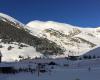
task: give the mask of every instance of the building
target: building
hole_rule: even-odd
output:
[[[2,54],[0,50],[0,64],[2,61]]]
[[[79,58],[79,56],[68,56],[68,59],[71,60],[78,60]]]

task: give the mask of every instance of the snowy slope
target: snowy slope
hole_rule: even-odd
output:
[[[10,16],[3,13],[0,13],[0,20],[2,20],[6,22],[9,21],[15,23],[16,26],[17,24],[21,26],[26,26],[24,24]]]
[[[90,50],[85,52],[87,54],[82,53],[85,55],[82,56],[87,55],[89,55],[94,56],[99,58],[100,56],[100,46],[98,46],[94,47],[94,48]]]
[[[39,57],[43,55],[36,51],[37,50],[33,47],[25,44],[23,44],[27,46],[25,47],[20,48],[18,43],[16,42],[11,43],[13,44],[8,44],[0,43],[1,46],[2,44],[3,48],[0,48],[0,50],[2,54],[3,58],[2,56],[2,61],[9,61],[7,62],[12,61],[20,60],[19,56],[21,56],[25,58],[31,57],[32,58]],[[12,48],[11,50],[8,50],[9,46],[13,47]]]
[[[38,37],[43,37],[48,39],[56,43],[66,50],[66,51],[64,56],[71,55],[80,55],[85,52],[92,49],[93,47],[98,46],[100,45],[100,30],[99,26],[98,28],[83,28],[75,26],[70,25],[65,23],[62,23],[51,21],[42,22],[44,21],[39,21],[35,20],[37,21],[32,21],[27,24],[27,30],[28,28],[31,32],[31,34],[36,35]]]
[[[17,29],[17,27],[19,31],[20,30],[26,31],[27,30],[23,27],[26,26],[17,20],[3,13],[0,13],[0,20],[2,24],[0,25],[0,30],[1,28],[0,33],[0,50],[2,54],[2,61],[13,61],[20,60],[19,56],[22,56],[23,58],[32,57],[30,58],[39,57],[43,55],[36,51],[36,49],[34,47],[24,43],[14,42],[9,42],[11,43],[7,42],[2,42],[6,40],[7,39],[4,39],[1,37],[5,35],[10,36],[8,35],[12,36],[7,38],[8,41],[13,38],[18,36],[17,35],[17,34],[22,35],[20,34],[16,32],[17,30],[14,31],[13,29]],[[3,24],[7,24],[5,25],[9,24],[8,25],[7,27],[3,26],[3,29],[1,25]],[[15,34],[14,33],[16,34],[13,36],[9,35],[11,34]],[[21,44],[25,46],[23,47],[19,46],[22,45]],[[5,33],[4,35],[2,34]],[[22,37],[24,36],[20,36]],[[14,27],[16,28],[13,28]]]

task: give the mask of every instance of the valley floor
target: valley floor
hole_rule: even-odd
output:
[[[98,60],[85,60],[70,62],[71,66],[67,67],[61,65],[58,67],[59,66],[54,66],[54,70],[53,68],[51,71],[43,73],[40,73],[39,76],[37,72],[32,73],[30,72],[23,72],[12,74],[0,74],[0,80],[100,80],[100,66],[99,62],[100,64],[99,60],[100,62],[99,58]],[[98,65],[93,65],[96,64]],[[24,63],[25,65],[25,62]]]
[[[0,74],[0,80],[100,80],[100,74],[99,76],[100,72],[100,69],[94,69],[90,71],[89,71],[86,69],[63,69],[59,70],[55,69],[54,71],[50,73],[42,74],[39,76],[36,75],[38,74],[24,73],[10,74],[5,74],[7,75]]]

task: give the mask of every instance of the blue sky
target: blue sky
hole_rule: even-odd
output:
[[[96,27],[100,26],[100,0],[0,0],[0,12],[6,13],[7,14],[13,17],[26,24],[27,23],[30,21],[35,20],[48,21],[48,20],[67,23],[70,24],[78,26],[87,27]]]

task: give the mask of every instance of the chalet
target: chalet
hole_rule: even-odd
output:
[[[68,56],[68,59],[71,60],[78,60],[79,58],[79,56]]]

